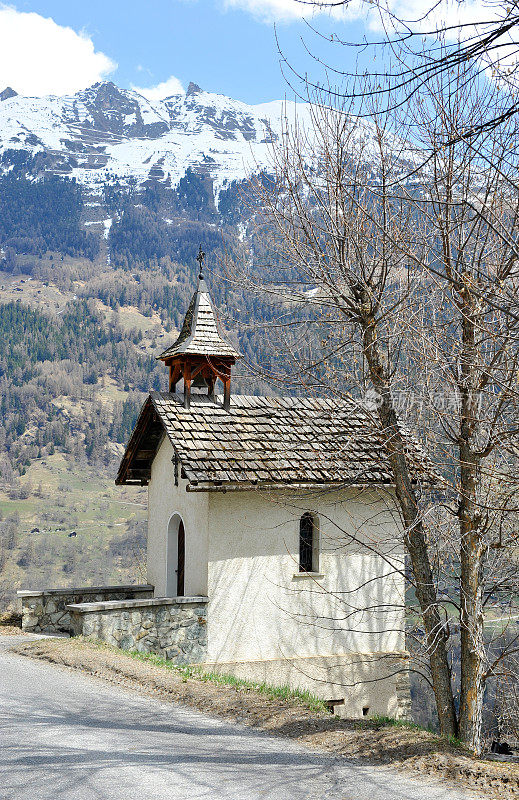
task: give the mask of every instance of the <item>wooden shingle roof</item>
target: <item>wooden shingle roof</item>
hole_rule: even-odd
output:
[[[166,434],[174,448],[176,465],[189,484],[188,490],[207,490],[251,487],[381,485],[393,482],[380,430],[371,414],[353,399],[338,400],[244,396],[232,396],[230,411],[225,411],[220,404],[193,395],[190,409],[183,408],[183,395],[153,392],[146,401],[120,467],[117,483],[148,482],[152,460],[162,437]],[[434,480],[433,472],[416,443],[409,438],[409,452],[415,465],[415,479],[430,483]]]
[[[187,311],[180,334],[175,342],[156,358],[163,360],[180,355],[198,355],[239,358],[240,354],[234,347],[223,338],[219,330],[215,312],[207,286],[203,278],[200,279]]]

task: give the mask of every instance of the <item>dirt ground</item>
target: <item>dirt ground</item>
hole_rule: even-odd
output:
[[[0,625],[0,635],[7,635],[9,636],[14,635],[23,635],[23,631],[17,626],[7,625]]]
[[[433,734],[418,729],[385,725],[369,720],[341,720],[329,714],[312,712],[298,701],[275,700],[241,687],[228,687],[185,677],[173,671],[134,659],[124,652],[79,639],[41,640],[35,641],[19,641],[11,649],[25,656],[41,659],[82,671],[133,690],[190,706],[208,714],[234,721],[280,736],[285,736],[311,748],[333,753],[359,763],[390,764],[404,770],[426,774],[445,780],[451,785],[462,786],[478,791],[481,797],[509,800],[519,798],[519,765],[473,758]]]
[[[7,635],[23,635],[23,632],[21,628],[22,619],[20,614],[13,610],[9,610],[0,614],[0,634]]]

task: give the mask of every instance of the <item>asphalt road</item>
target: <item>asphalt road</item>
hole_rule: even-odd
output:
[[[58,667],[5,652],[5,638],[0,656],[0,800],[404,800],[459,800],[468,796],[442,785],[400,776],[395,771],[377,767],[361,767],[336,758],[316,754],[289,741],[230,724],[189,709],[152,699]]]

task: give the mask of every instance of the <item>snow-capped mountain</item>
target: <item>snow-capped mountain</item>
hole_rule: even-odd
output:
[[[111,82],[102,82],[68,97],[23,97],[8,87],[0,94],[0,168],[5,171],[27,159],[34,175],[51,172],[76,178],[80,183],[92,189],[114,177],[124,182],[132,177],[142,182],[150,178],[176,185],[188,167],[212,177],[216,194],[229,181],[245,178],[251,172],[269,166],[269,144],[279,133],[283,108],[281,101],[252,106],[221,95],[206,92],[191,83],[186,94],[175,95],[153,103],[135,91],[121,89]],[[298,110],[304,117],[306,109],[301,105]]]

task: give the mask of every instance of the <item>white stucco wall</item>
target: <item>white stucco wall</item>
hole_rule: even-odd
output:
[[[404,580],[398,572],[404,561],[398,517],[390,511],[391,497],[374,491],[345,490],[339,493],[311,493],[294,498],[293,493],[246,491],[209,494],[208,571],[208,662],[224,662],[335,655],[356,652],[387,652],[404,650]],[[320,578],[298,575],[299,518],[306,509],[318,515],[320,532]]]
[[[186,493],[186,481],[179,477],[179,487],[174,486],[174,468],[171,460],[174,454],[173,448],[168,439],[164,438],[153,462],[148,490],[148,540],[147,557],[148,581],[155,586],[155,597],[167,596],[167,545],[169,521],[174,514],[179,514],[184,522],[185,536],[185,580],[184,595],[203,596],[207,595],[207,583],[208,579],[207,562],[208,498],[206,494]]]
[[[169,519],[177,512],[184,521],[186,544],[185,571],[185,595],[209,595],[207,661],[214,663],[341,655],[341,654],[404,651],[404,582],[397,570],[403,565],[403,551],[398,517],[391,509],[392,497],[379,491],[312,492],[295,497],[292,492],[186,492],[186,481],[174,486],[173,447],[165,438],[153,462],[149,493],[148,580],[155,585],[155,596],[166,595],[167,537]],[[304,510],[311,510],[319,519],[320,539],[319,578],[298,575],[299,520]]]

